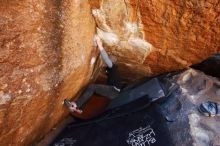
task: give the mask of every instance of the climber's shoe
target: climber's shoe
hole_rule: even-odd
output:
[[[208,102],[201,103],[198,109],[199,109],[200,113],[201,113],[205,116],[212,117],[216,116],[220,116],[220,112],[219,109],[220,111],[220,106],[219,104],[215,102],[207,101]]]
[[[64,105],[68,107],[72,106],[71,105],[71,102],[67,99],[64,100]]]
[[[64,105],[68,107],[68,108],[71,112],[75,112],[79,114],[83,113],[81,112],[83,111],[77,108],[77,104],[73,101],[72,102],[66,99],[64,101]]]

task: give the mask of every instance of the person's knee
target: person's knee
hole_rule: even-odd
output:
[[[95,89],[96,85],[95,84],[91,84],[87,87],[90,89]]]

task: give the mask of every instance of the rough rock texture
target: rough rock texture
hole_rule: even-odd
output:
[[[219,80],[213,77],[207,75],[197,70],[190,69],[178,75],[173,78],[179,85],[182,91],[181,95],[177,97],[181,103],[181,107],[179,111],[175,114],[176,121],[168,124],[171,131],[172,131],[171,136],[174,137],[174,141],[175,145],[180,146],[192,145],[190,141],[192,137],[193,146],[206,146],[211,145],[216,146],[220,145],[220,127],[218,123],[220,122],[220,117],[207,117],[200,113],[198,110],[199,105],[204,102],[208,101],[212,101],[220,104],[220,98],[219,94],[220,88],[220,84]],[[173,105],[166,105],[166,107],[171,107],[176,104],[169,102]]]
[[[0,1],[0,146],[31,145],[38,140],[63,118],[67,113],[62,104],[64,98],[75,96],[80,89],[87,83],[91,75],[92,67],[90,64],[92,44],[92,38],[95,32],[95,24],[90,12],[90,4],[85,0],[78,0],[74,1],[70,0],[63,1],[55,0],[40,0],[36,1],[28,0],[15,0],[11,1]]]
[[[122,72],[129,78],[137,78],[143,75],[152,75],[184,68],[201,61],[220,50],[220,14],[220,4],[218,0],[188,0],[186,1],[160,0],[95,0],[91,3],[93,10],[93,14],[95,18],[98,28],[97,28],[99,36],[104,40],[108,48],[109,52],[118,57],[118,62],[122,69]],[[129,69],[129,75],[126,73]],[[130,74],[131,71],[132,77]]]
[[[64,98],[76,97],[94,74],[93,66],[90,62],[92,55],[92,39],[95,32],[95,21],[96,23],[98,35],[102,38],[109,53],[117,57],[120,70],[123,74],[124,78],[133,79],[148,75],[149,76],[186,67],[204,59],[220,50],[220,33],[219,24],[220,18],[219,14],[220,10],[219,0],[192,0],[182,1],[160,0],[80,0],[40,0],[36,1],[28,0],[15,0],[11,1],[1,0],[0,3],[0,145],[29,145],[38,140],[46,133],[67,114],[66,110],[62,107],[62,102]]]

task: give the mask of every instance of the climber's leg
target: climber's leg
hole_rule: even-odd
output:
[[[79,98],[78,100],[74,102],[74,101],[71,102],[67,100],[64,101],[64,104],[68,107],[71,112],[75,112],[80,113],[83,112],[79,109],[77,108],[82,108],[86,102],[90,99],[93,94],[95,93],[102,96],[112,100],[112,99],[116,98],[119,94],[119,93],[113,86],[98,84],[91,84],[91,86],[90,84]]]
[[[110,99],[113,99],[118,96],[119,92],[116,90],[115,90],[113,86],[98,84],[92,84],[88,86],[88,87],[76,102],[76,103],[78,107],[82,107],[89,99],[95,92],[97,94],[103,96]]]

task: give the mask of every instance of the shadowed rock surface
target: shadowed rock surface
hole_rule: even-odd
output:
[[[215,55],[210,57],[206,60],[198,64],[191,66],[194,68],[202,71],[207,74],[211,76],[216,77],[220,79],[220,53],[219,53]]]
[[[208,101],[220,103],[220,82],[215,78],[193,69],[189,69],[187,70],[173,74],[167,74],[153,79],[134,85],[132,89],[123,91],[119,96],[119,100],[116,99],[111,103],[117,107],[112,110],[108,111],[102,115],[87,121],[76,121],[66,125],[66,128],[62,131],[60,133],[50,145],[55,146],[73,144],[74,146],[89,145],[93,146],[102,145],[106,145],[110,146],[115,145],[121,145],[125,146],[136,145],[148,145],[150,142],[144,139],[145,135],[143,131],[138,131],[137,129],[141,129],[147,125],[153,129],[156,135],[155,140],[150,144],[154,146],[164,145],[164,138],[167,138],[165,142],[167,146],[188,146],[186,145],[195,146],[218,146],[220,143],[220,127],[218,124],[220,121],[220,117],[208,117],[203,115],[198,109],[201,103]],[[159,93],[165,93],[166,97],[162,97],[160,100],[150,106],[146,106],[149,100],[146,100],[152,95],[155,97],[162,95]],[[136,91],[143,87],[147,90],[142,90],[142,95],[148,95],[131,102],[126,101],[125,97],[131,96],[137,99],[139,92]],[[136,129],[135,133],[129,134],[131,129]],[[151,108],[156,108],[158,112],[157,113]],[[108,139],[116,139],[112,141]]]
[[[188,145],[199,146],[206,146],[211,145],[215,146],[220,145],[220,127],[218,124],[220,121],[220,117],[207,117],[201,114],[198,110],[199,105],[204,102],[209,101],[218,102],[216,103],[220,104],[220,84],[219,80],[213,77],[206,75],[198,70],[190,69],[180,74],[173,77],[172,80],[178,84],[181,90],[181,94],[177,94],[170,102],[167,102],[160,107],[164,110],[162,111],[167,111],[175,118],[175,122],[168,122],[168,126],[171,132],[171,136],[173,137],[175,145],[178,146],[184,146]],[[174,109],[175,109],[180,102],[181,108],[176,113]],[[174,99],[178,99],[179,103]]]
[[[199,1],[193,0],[186,1],[154,0],[145,1],[129,0],[107,0],[103,1],[99,0],[90,1],[86,0],[66,0],[62,1],[56,0],[41,0],[37,1],[25,0],[15,0],[11,1],[0,1],[0,145],[31,145],[40,139],[53,127],[68,114],[62,104],[63,99],[67,98],[76,97],[93,77],[95,75],[97,67],[90,63],[92,56],[97,56],[97,51],[93,51],[93,37],[95,33],[95,27],[97,27],[97,33],[103,39],[105,47],[109,53],[117,57],[119,68],[124,78],[131,81],[145,76],[149,76],[185,68],[193,64],[200,62],[213,54],[219,52],[220,34],[219,24],[220,18],[219,14],[220,10],[220,5],[218,0]]]

